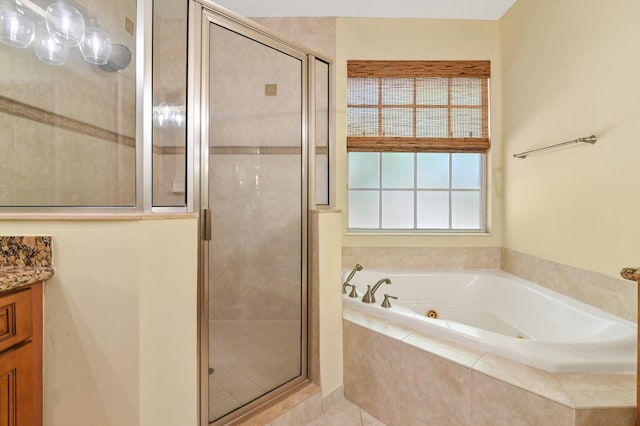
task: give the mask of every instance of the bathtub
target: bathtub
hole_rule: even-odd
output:
[[[531,282],[499,270],[422,271],[382,270],[364,270],[356,273],[350,282],[356,285],[359,297],[355,299],[343,294],[343,307],[385,318],[389,322],[403,325],[422,332],[468,345],[550,372],[636,372],[636,343],[637,327],[634,323]],[[361,301],[368,285],[372,285],[382,278],[389,278],[392,285],[382,284],[375,295],[376,304],[366,304]],[[397,297],[390,308],[380,307],[385,293]],[[345,271],[344,280],[350,271]]]

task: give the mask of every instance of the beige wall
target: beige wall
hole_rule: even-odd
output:
[[[343,380],[343,353],[342,330],[342,297],[340,289],[342,260],[340,251],[342,236],[340,230],[341,212],[337,210],[319,210],[318,219],[318,243],[319,289],[319,364],[320,380],[323,396],[326,397],[341,387]]]
[[[140,290],[139,313],[139,358],[140,426],[173,426],[177,425],[194,426],[198,424],[199,391],[198,382],[198,341],[197,276],[198,248],[197,219],[183,220],[144,220],[139,224],[141,235],[139,261],[140,274],[139,283]]]
[[[481,235],[414,235],[404,236],[346,235],[342,245],[351,247],[366,246],[389,246],[412,247],[427,246],[450,247],[499,247],[501,243],[501,223],[502,197],[500,184],[501,180],[501,123],[500,58],[498,32],[498,23],[494,21],[467,21],[449,20],[337,18],[336,42],[337,46],[335,67],[336,79],[336,206],[346,211],[347,197],[346,184],[347,178],[346,129],[346,61],[351,59],[420,60],[491,60],[491,135],[492,147],[489,155],[488,172],[490,206],[489,217],[490,233]],[[346,231],[346,216],[344,214],[342,227]]]
[[[13,221],[3,220],[0,229],[3,235],[52,235],[54,277],[45,284],[44,306],[45,312],[44,345],[44,426],[117,426],[128,425],[153,426],[196,425],[198,396],[197,379],[197,225],[195,219],[171,220],[135,220],[112,221]]]
[[[638,244],[640,233],[637,160],[640,153],[638,138],[640,131],[640,81],[637,76],[640,65],[640,55],[637,44],[640,34],[637,20],[640,15],[640,2],[633,0],[615,0],[608,2],[593,0],[519,0],[499,22],[502,58],[502,84],[504,167],[504,244],[505,248],[617,278],[621,267],[638,264]],[[530,156],[525,160],[511,158],[514,153],[591,135],[596,134],[599,140],[594,146],[582,144]]]

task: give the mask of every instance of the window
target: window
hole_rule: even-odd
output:
[[[481,231],[485,229],[485,181],[485,157],[490,145],[488,131],[488,85],[490,65],[487,61],[348,61],[347,147],[349,160],[349,229],[354,230],[452,230]]]

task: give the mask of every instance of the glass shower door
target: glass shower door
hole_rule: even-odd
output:
[[[306,375],[306,332],[306,210],[303,130],[305,81],[305,57],[285,49],[256,34],[250,34],[230,24],[208,20],[205,45],[208,50],[208,154],[208,178],[206,196],[212,219],[208,252],[209,334],[209,422],[216,422],[229,414],[233,416],[263,399],[304,379]]]

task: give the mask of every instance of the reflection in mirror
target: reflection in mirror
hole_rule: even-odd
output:
[[[184,206],[186,202],[186,86],[187,42],[187,1],[154,0],[153,58],[153,206]]]
[[[135,102],[135,26],[136,0],[100,2],[88,1],[0,0],[0,158],[0,206],[101,207],[135,207],[135,137],[136,133]]]

